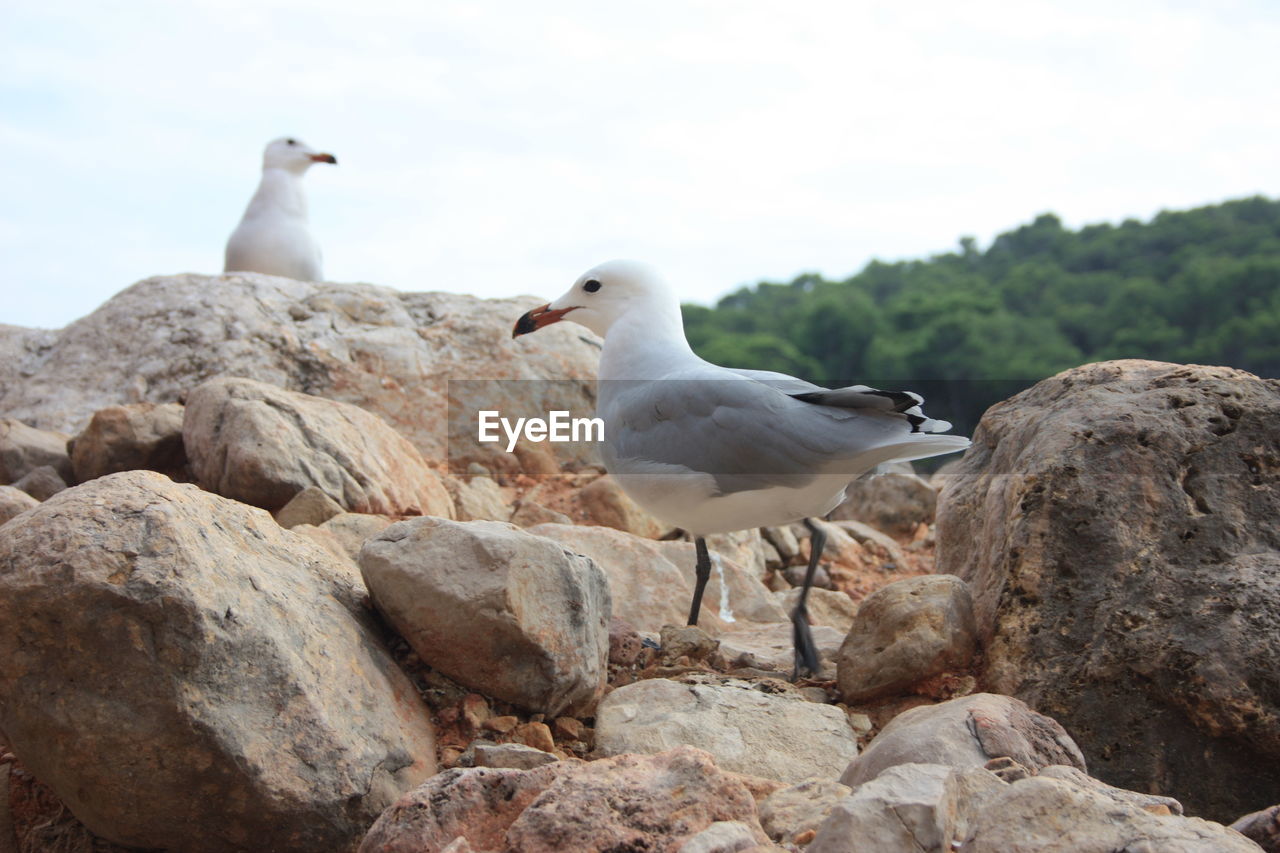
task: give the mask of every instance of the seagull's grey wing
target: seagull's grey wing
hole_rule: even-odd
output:
[[[732,372],[765,384],[804,402],[833,407],[904,414],[916,432],[944,432],[952,428],[949,422],[927,418],[922,411],[923,398],[918,394],[908,391],[887,391],[860,384],[834,389],[829,389],[785,374],[765,371],[732,369]]]
[[[605,421],[607,464],[636,471],[659,466],[711,475],[720,494],[780,486],[800,488],[819,474],[843,473],[859,455],[909,436],[909,426],[903,416],[811,405],[762,382],[733,378],[679,379],[646,382],[613,381],[601,389],[600,412]]]

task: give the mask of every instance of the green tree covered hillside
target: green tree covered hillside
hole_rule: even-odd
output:
[[[685,305],[686,328],[695,351],[711,361],[732,366],[780,370],[825,383],[865,382],[918,389],[930,399],[929,412],[970,431],[985,407],[1039,379],[1084,362],[1129,357],[1240,367],[1265,377],[1280,377],[1280,201],[1256,197],[1181,212],[1162,212],[1149,222],[1091,225],[1073,232],[1050,213],[999,237],[983,252],[967,237],[956,251],[917,261],[875,262],[843,282],[805,274],[788,283],[762,283],[723,297],[715,307]]]

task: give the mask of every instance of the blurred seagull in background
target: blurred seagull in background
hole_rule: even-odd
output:
[[[264,153],[261,181],[242,218],[226,244],[224,272],[258,272],[309,281],[322,281],[321,252],[310,233],[307,218],[307,207],[301,184],[302,175],[315,163],[337,164],[333,154],[317,152],[296,138],[282,137],[268,144]]]
[[[704,537],[715,533],[804,521],[812,536],[809,563],[798,603],[792,615],[797,675],[820,665],[808,622],[807,597],[826,539],[811,518],[826,515],[845,499],[845,486],[865,472],[888,461],[917,459],[965,450],[971,442],[963,436],[939,435],[952,425],[923,416],[920,395],[902,391],[884,391],[860,385],[831,390],[781,373],[719,367],[696,356],[685,338],[678,294],[651,268],[633,261],[613,260],[587,271],[561,298],[523,314],[514,327],[513,338],[568,318],[603,337],[597,393],[597,414],[604,422],[603,462],[625,493],[655,517],[694,535],[697,558],[695,587],[688,623],[696,624],[711,565]]]

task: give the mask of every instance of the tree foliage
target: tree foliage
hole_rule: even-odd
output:
[[[860,382],[933,391],[929,412],[970,430],[987,406],[1048,375],[1087,362],[1121,357],[1236,366],[1266,377],[1280,377],[1280,202],[1256,196],[1186,211],[1160,213],[1150,221],[1091,225],[1073,232],[1051,213],[997,237],[984,252],[972,238],[963,238],[957,250],[922,260],[871,263],[848,279],[833,282],[809,273],[787,283],[764,282],[723,297],[714,308],[685,306],[686,328],[695,351],[711,361],[732,366],[786,371],[825,384]]]

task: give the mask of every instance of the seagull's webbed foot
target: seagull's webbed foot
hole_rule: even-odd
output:
[[[811,632],[807,608],[807,595],[812,585],[818,564],[825,546],[826,533],[809,519],[805,519],[804,523],[810,532],[810,557],[800,595],[792,615],[795,668],[792,680],[797,680],[805,670],[811,674],[817,674],[820,664],[819,655]]]

